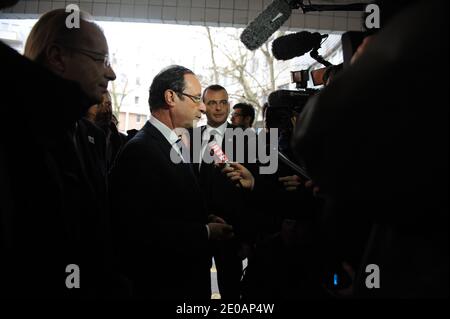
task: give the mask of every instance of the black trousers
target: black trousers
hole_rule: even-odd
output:
[[[239,250],[239,242],[233,239],[229,241],[214,242],[213,247],[213,254],[215,261],[217,272],[218,285],[222,300],[228,300],[233,301],[240,300],[241,292],[241,279],[243,271],[242,261],[238,254]]]

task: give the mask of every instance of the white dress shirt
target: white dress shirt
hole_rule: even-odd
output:
[[[180,137],[171,129],[153,116],[152,116],[149,121],[149,122],[157,128],[166,139],[169,143],[177,152],[183,160],[183,162],[186,162],[182,155],[182,153],[178,143],[180,141]]]
[[[203,159],[204,154],[207,148],[211,135],[215,135],[215,140],[220,147],[222,148],[222,144],[223,140],[228,124],[227,122],[223,123],[223,124],[216,128],[212,127],[208,125],[207,126],[202,136],[202,138],[201,159]],[[200,161],[199,166],[200,169],[201,165],[202,161]]]

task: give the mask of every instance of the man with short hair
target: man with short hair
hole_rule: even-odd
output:
[[[88,125],[76,125],[92,104],[98,103],[109,81],[116,77],[107,63],[107,47],[105,38],[99,27],[87,21],[85,13],[80,14],[81,21],[79,29],[68,30],[65,23],[68,14],[62,9],[44,14],[34,26],[27,41],[25,53],[26,59],[0,44],[0,60],[6,64],[2,69],[6,81],[0,86],[5,90],[6,104],[12,115],[24,113],[22,130],[15,130],[15,139],[2,140],[8,164],[7,180],[10,185],[7,194],[10,204],[1,214],[3,260],[1,274],[9,274],[0,279],[0,289],[11,297],[63,298],[68,297],[107,297],[112,290],[111,264],[106,211],[106,183],[104,175],[98,174],[102,169],[96,160],[101,157],[102,137]],[[66,267],[72,264],[78,265],[81,279],[79,289],[71,288],[78,274],[66,272]],[[11,132],[14,124],[6,123],[2,127],[2,132]],[[31,280],[24,275],[31,265],[35,274]],[[79,49],[89,50],[90,58],[74,51]],[[104,188],[97,188],[102,183]]]
[[[80,28],[67,28],[66,23],[68,13],[63,9],[56,9],[44,14],[35,25],[31,31],[25,45],[24,55],[30,59],[45,67],[62,78],[77,83],[88,99],[91,106],[102,102],[103,95],[108,92],[107,88],[110,81],[114,81],[116,77],[109,60],[109,51],[107,41],[101,28],[91,20],[91,16],[84,12],[80,12]],[[105,149],[106,151],[106,140],[104,132],[87,120],[84,117],[73,123],[67,134],[78,161],[72,158],[72,166],[66,168],[81,176],[79,180],[87,184],[82,187],[89,190],[93,199],[101,209],[106,209],[106,181],[107,167]],[[68,165],[65,159],[63,165]],[[83,115],[88,114],[85,109]],[[79,188],[75,187],[75,191]]]
[[[255,119],[255,111],[254,107],[250,104],[246,103],[237,103],[233,108],[234,111],[231,115],[231,121],[234,126],[239,127],[245,130],[252,127]]]
[[[108,45],[103,32],[99,26],[92,21],[90,15],[84,12],[80,12],[80,28],[67,28],[66,24],[67,14],[64,9],[56,9],[43,15],[32,29],[25,45],[24,55],[30,59],[46,67],[56,74],[65,79],[77,82],[88,96],[92,105],[102,102],[102,95],[107,93],[108,82],[115,80],[116,76],[109,61]]]
[[[72,109],[69,113],[84,113],[82,117],[75,118],[61,136],[51,153],[54,162],[52,168],[61,172],[58,179],[62,189],[63,218],[66,219],[68,236],[70,245],[63,257],[66,261],[66,265],[73,263],[80,267],[80,277],[84,278],[80,284],[80,290],[71,290],[71,293],[86,297],[104,297],[110,294],[115,284],[112,272],[112,242],[110,236],[110,230],[106,180],[107,168],[105,153],[106,147],[105,135],[101,130],[84,118],[87,110]],[[41,65],[63,79],[71,81],[78,85],[91,105],[100,103],[107,90],[109,82],[115,80],[116,76],[110,65],[107,40],[101,28],[92,20],[90,15],[80,11],[80,28],[68,28],[66,22],[69,14],[63,9],[57,9],[45,13],[32,28],[25,45],[24,56]]]
[[[117,226],[116,233],[121,244],[120,250],[123,269],[133,282],[134,296],[139,298],[185,300],[206,300],[211,298],[210,272],[211,258],[209,251],[209,240],[220,240],[232,238],[232,228],[221,219],[214,216],[208,215],[194,169],[185,153],[182,139],[177,129],[185,129],[192,128],[194,122],[200,119],[205,107],[202,102],[200,82],[192,71],[182,66],[170,66],[159,73],[154,79],[150,89],[149,103],[152,116],[141,131],[126,145],[113,172],[111,188]]]
[[[229,97],[225,88],[219,85],[211,85],[204,90],[203,101],[206,107],[207,125],[196,129],[201,131],[202,141],[202,146],[200,154],[194,154],[200,157],[200,167],[198,171],[200,184],[209,211],[229,222],[236,231],[236,238],[226,242],[218,242],[213,244],[213,252],[217,270],[217,277],[221,298],[225,300],[240,300],[240,281],[242,274],[242,259],[239,255],[242,233],[242,214],[244,214],[244,206],[243,191],[237,188],[235,183],[231,182],[213,163],[209,163],[206,159],[210,151],[208,143],[214,142],[221,147],[224,152],[229,154],[230,150],[226,148],[227,144],[225,140],[226,131],[236,128],[227,122],[230,110]]]

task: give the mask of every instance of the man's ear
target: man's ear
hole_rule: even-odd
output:
[[[251,123],[251,117],[250,116],[246,116],[244,119],[246,126],[248,126],[249,127]]]
[[[172,90],[166,90],[164,94],[166,105],[170,107],[174,107],[176,103],[176,93]]]
[[[45,53],[47,58],[46,58],[48,66],[51,70],[60,75],[64,73],[66,70],[65,56],[63,50],[60,46],[54,44],[52,45],[51,45],[47,48]]]

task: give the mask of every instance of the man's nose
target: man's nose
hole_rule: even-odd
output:
[[[113,81],[116,79],[116,75],[113,69],[112,70],[112,66],[108,66],[107,70],[106,68],[106,72],[105,76],[108,80]]]
[[[206,113],[206,107],[203,101],[202,101],[199,106],[199,109],[203,115],[204,114]]]

